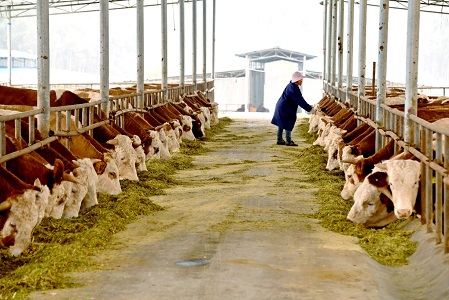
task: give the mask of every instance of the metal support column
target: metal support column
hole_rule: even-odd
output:
[[[180,78],[179,85],[181,88],[182,95],[185,91],[185,36],[185,9],[184,0],[179,0],[179,6],[180,28]],[[180,99],[173,99],[174,101],[178,101]]]
[[[106,116],[109,116],[109,57],[109,1],[105,0],[100,0],[100,97],[103,102],[102,105],[102,109],[106,114]]]
[[[357,111],[360,115],[365,113],[362,109],[362,100],[361,98],[365,96],[366,76],[366,35],[367,13],[367,0],[360,0],[359,9],[359,48],[358,50],[359,54],[358,77],[358,98]]]
[[[348,4],[347,33],[347,77],[346,96],[346,100],[350,100],[350,95],[349,95],[352,90],[353,80],[353,51],[354,29],[354,0],[348,0]]]
[[[38,56],[37,67],[38,76],[37,99],[37,104],[38,108],[44,108],[44,112],[38,115],[37,123],[37,127],[44,139],[45,138],[49,137],[50,127],[50,93],[49,70],[50,61],[49,50],[49,0],[44,0],[42,1],[37,1],[36,5],[37,13],[37,52]]]
[[[206,45],[207,39],[207,22],[206,15],[207,17],[206,4],[206,0],[203,0],[203,59],[202,78],[202,79],[205,84],[207,80],[206,76],[207,64],[207,49]]]
[[[197,88],[197,81],[196,77],[197,73],[197,0],[192,0],[192,53],[192,84],[195,91]]]
[[[161,52],[161,57],[162,57],[161,61],[162,67],[161,65],[162,81],[162,88],[164,96],[163,102],[164,100],[164,102],[168,100],[168,93],[167,70],[168,67],[167,62],[167,39],[168,35],[167,32],[167,0],[161,0]]]
[[[11,15],[11,10],[12,6],[7,6],[7,15],[8,13],[7,22],[7,51],[8,55],[7,60],[7,68],[8,78],[7,82],[10,87],[12,83],[12,60],[11,35],[12,20]]]
[[[376,121],[377,125],[381,128],[385,127],[384,121],[383,110],[380,105],[385,103],[386,93],[387,54],[388,38],[388,28],[389,6],[389,0],[381,0],[379,7],[379,29],[378,52],[377,84],[376,116]],[[376,130],[376,139],[375,148],[377,152],[382,147],[382,135]]]
[[[414,131],[413,123],[410,119],[410,114],[417,115],[417,87],[418,67],[419,45],[419,35],[420,13],[420,6],[419,1],[408,0],[407,40],[406,61],[406,87],[405,96],[406,98],[404,110],[404,141],[407,143],[413,143]]]
[[[142,109],[144,106],[144,11],[143,0],[137,0],[136,4],[137,18],[137,61],[137,93],[139,93],[137,107]]]
[[[332,51],[332,11],[333,1],[335,0],[329,0],[328,8],[327,31],[327,71],[326,75],[327,87],[327,92],[329,92],[329,85],[331,81],[332,67],[332,61],[331,63],[332,55],[331,57]]]
[[[331,0],[332,4],[332,24],[331,28],[332,28],[331,50],[331,66],[332,64],[331,71],[331,80],[330,80],[332,87],[336,86],[336,53],[337,28],[337,0]]]
[[[215,79],[215,40],[216,22],[216,0],[213,0],[213,14],[212,19],[213,17],[212,24],[212,59],[211,74],[211,78],[214,79]]]
[[[246,79],[246,87],[247,103],[245,107],[245,112],[249,112],[250,111],[251,97],[251,82],[252,78],[251,73],[251,61],[249,55],[246,55]]]
[[[341,91],[343,79],[343,46],[344,40],[343,42],[344,30],[344,0],[338,0],[338,9],[339,13],[338,16],[339,16],[338,21],[338,36],[337,40],[338,58],[338,70],[337,93],[338,97],[341,101],[345,100],[343,96]]]
[[[327,47],[326,45],[328,33],[327,27],[328,7],[328,2],[329,1],[325,0],[323,2],[324,7],[323,20],[323,64],[322,77],[323,83],[326,81],[327,77],[327,64],[326,60],[327,56]]]

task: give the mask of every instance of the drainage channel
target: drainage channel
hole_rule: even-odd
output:
[[[208,259],[195,259],[191,260],[188,260],[175,262],[177,266],[186,267],[192,267],[203,266],[208,264],[212,261]]]

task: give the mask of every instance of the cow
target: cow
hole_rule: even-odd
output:
[[[384,226],[393,221],[399,219],[406,219],[411,215],[416,203],[417,196],[419,191],[420,163],[414,159],[409,159],[408,154],[402,153],[388,160],[376,165],[373,169],[372,173],[368,175],[357,189],[354,195],[354,203],[347,217],[350,221],[370,227],[379,227]]]
[[[120,179],[136,180],[137,181],[139,180],[137,174],[136,166],[137,156],[136,152],[133,147],[131,139],[127,136],[123,135],[118,135],[113,139],[107,141],[107,143],[115,146],[116,160],[119,171]]]
[[[90,158],[94,160],[94,168],[98,175],[99,180],[98,181],[97,191],[115,195],[116,195],[122,192],[119,180],[119,171],[113,155],[109,151],[106,153],[102,153],[95,148],[92,144],[94,140],[89,136],[88,140],[85,135],[80,134],[69,138],[62,138],[59,140],[51,142],[51,147],[64,157],[71,161],[81,158]],[[10,114],[12,108],[15,112],[28,111],[35,108],[31,106],[21,105],[10,105],[7,107],[2,105],[2,108],[7,108]],[[22,133],[28,133],[28,124],[24,124],[22,120]],[[51,116],[51,126],[55,127],[56,119],[54,113]],[[63,116],[63,130],[65,127],[65,116]],[[66,148],[63,144],[67,144],[67,139],[70,150]],[[72,121],[71,128],[76,128]],[[23,134],[24,138],[27,138],[28,134]],[[12,89],[15,91],[19,91],[22,89]],[[35,130],[36,137],[39,137],[40,133],[36,134]]]
[[[37,90],[33,89],[17,88],[5,86],[0,85],[0,104],[9,105],[16,105],[37,106]],[[52,90],[50,92],[50,103],[54,103],[57,99],[57,95],[56,91]]]
[[[0,165],[0,184],[2,192],[0,194],[0,216],[1,244],[8,249],[11,255],[16,256],[20,255],[28,246],[31,242],[31,236],[34,229],[41,222],[45,210],[46,202],[50,195],[50,191],[48,187],[40,183],[39,179],[36,179],[33,184],[27,184],[12,173]]]
[[[396,220],[397,219],[394,213],[394,208],[389,198],[380,192],[377,188],[369,182],[370,174],[362,182],[354,193],[354,202],[347,216],[348,220],[354,223],[363,225],[369,228],[383,227]],[[385,170],[374,168],[373,172],[378,173]]]
[[[119,167],[120,175],[120,179],[138,180],[136,165],[136,154],[134,149],[132,146],[132,141],[129,136],[122,135],[120,138],[115,138],[120,135],[112,126],[103,125],[94,129],[93,132],[94,138],[101,143],[106,144],[113,145],[114,149],[117,154],[116,159],[117,166]],[[74,105],[88,103],[88,101],[69,91],[64,91],[58,99],[50,106],[61,106]],[[94,121],[97,122],[102,120],[100,116],[94,113]],[[76,126],[71,124],[71,130],[76,130]]]
[[[192,120],[192,125],[191,129],[193,134],[197,139],[203,137],[204,135],[204,131],[203,126],[199,118],[197,113],[193,111],[194,110],[185,104],[186,103],[181,102],[179,103],[169,103],[167,104],[167,108],[171,109],[172,111],[176,110],[181,113],[181,114],[190,116]]]
[[[373,169],[375,164],[389,159],[393,157],[394,151],[395,142],[392,138],[389,143],[380,149],[374,154],[366,158],[362,155],[355,157],[346,157],[346,153],[343,153],[341,160],[342,169],[345,174],[345,184],[341,192],[341,197],[346,200],[348,200],[353,197],[355,191],[365,178],[367,176],[371,173]]]
[[[355,192],[363,180],[363,178],[361,182],[359,175],[358,177],[355,173],[355,165],[351,163],[344,173],[345,177],[345,183],[340,194],[343,200],[348,200],[352,198],[353,198]],[[356,157],[355,160],[358,160],[363,159],[363,155]]]
[[[134,135],[132,140],[133,142],[133,146],[136,153],[136,168],[137,172],[148,171],[146,164],[146,154],[143,147],[142,148],[142,143],[139,136],[135,135]]]
[[[159,137],[159,132],[156,130],[150,130],[151,141],[150,150],[148,154],[146,154],[146,159],[150,160],[153,159],[160,159],[161,157],[161,150],[163,145]]]
[[[398,159],[393,160],[388,160],[375,165],[378,168],[384,170],[384,172],[373,172],[369,177],[369,183],[376,187],[390,198],[394,205],[394,214],[399,219],[406,219],[412,214],[415,204],[419,187],[419,181],[421,173],[421,164],[417,161],[409,159],[404,160]],[[391,189],[391,195],[386,192],[387,188]]]
[[[160,158],[163,159],[167,159],[171,158],[171,155],[169,149],[169,138],[167,137],[165,128],[171,126],[167,123],[166,123],[156,127],[156,129],[158,132],[159,138],[161,142],[160,154]]]
[[[93,206],[98,204],[97,194],[95,191],[98,184],[98,177],[93,166],[93,161],[88,158],[79,159],[73,162],[77,167],[73,172],[75,177],[78,182],[84,183],[76,188],[80,189],[86,186],[86,196],[82,198],[71,197],[66,203],[63,210],[63,217],[67,219],[74,217],[78,217],[80,209],[87,209]],[[73,190],[70,192],[75,193],[80,191]],[[72,189],[74,188],[72,185]]]
[[[50,196],[47,200],[46,206],[49,205],[55,205],[61,201],[61,199],[65,199],[66,191],[62,182],[65,181],[69,181],[76,182],[76,179],[64,172],[65,167],[63,162],[59,159],[55,159],[54,164],[51,165],[43,159],[35,159],[36,155],[32,155],[27,153],[7,161],[5,164],[6,168],[12,172],[23,181],[32,185],[37,177],[43,185],[47,185],[50,190]],[[19,140],[12,136],[10,136],[6,131],[6,154],[11,153],[22,149],[19,136]]]
[[[78,158],[89,158],[93,160],[93,165],[98,177],[97,191],[113,195],[121,194],[122,190],[119,180],[120,173],[115,159],[110,152],[100,153],[85,136],[81,135],[70,137],[69,144],[70,152]],[[61,139],[61,143],[65,143],[65,139]]]

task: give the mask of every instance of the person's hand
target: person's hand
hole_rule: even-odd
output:
[[[308,112],[311,114],[315,114],[316,110],[312,107],[312,109]]]

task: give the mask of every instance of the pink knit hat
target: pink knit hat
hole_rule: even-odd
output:
[[[302,74],[298,71],[296,71],[292,74],[292,78],[291,82],[294,83],[298,81],[303,79],[304,78]]]

